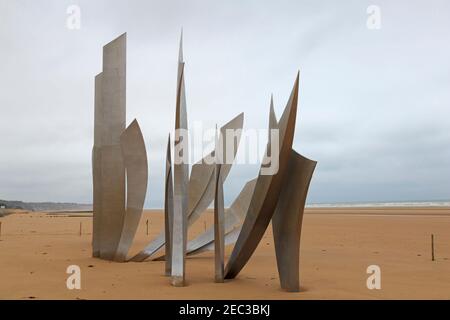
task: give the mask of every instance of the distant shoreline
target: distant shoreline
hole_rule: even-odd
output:
[[[386,209],[411,209],[418,208],[439,209],[439,208],[446,209],[450,209],[450,200],[444,200],[440,201],[404,201],[394,202],[396,201],[388,202],[352,202],[330,203],[308,203],[305,208],[308,210],[313,209],[365,209],[369,210]],[[64,203],[56,203],[46,202],[47,206],[28,208],[23,208],[23,210],[34,212],[45,212],[51,214],[62,214],[85,213],[92,213],[92,205],[88,204]],[[163,208],[144,208],[144,210],[155,211],[163,210]],[[20,209],[18,208],[6,208],[9,209]],[[208,209],[211,210],[212,206]],[[52,204],[49,207],[48,204]]]
[[[426,208],[433,207],[450,207],[450,200],[444,200],[440,201],[404,201],[394,202],[396,201],[388,202],[364,202],[330,203],[315,203],[307,204],[305,208],[378,208],[390,208],[394,207],[397,208],[408,207],[422,207]]]

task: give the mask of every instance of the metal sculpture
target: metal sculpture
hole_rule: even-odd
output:
[[[102,74],[100,73],[95,77],[95,81],[94,124],[94,145],[92,151],[92,165],[93,187],[93,226],[92,249],[93,257],[100,257],[100,232],[102,226],[101,219],[101,206],[102,188],[101,181],[102,183],[101,168],[101,154],[100,150],[102,145],[102,130],[101,126],[103,122],[103,109],[101,105],[101,78]]]
[[[121,262],[125,261],[129,250],[133,241],[142,214],[147,188],[148,169],[145,143],[138,123],[135,119],[121,136],[121,140],[122,154],[126,171],[126,184],[127,188],[126,209],[120,238],[117,251],[115,256],[115,260]]]
[[[239,194],[235,199],[230,207],[230,208],[225,209],[225,240],[226,246],[235,242],[230,240],[236,238],[230,233],[235,233],[236,229],[240,229],[248,209],[256,182],[256,178],[247,182]],[[187,248],[187,255],[194,255],[206,251],[210,251],[214,250],[214,226],[206,230],[205,232],[189,242]]]
[[[260,241],[271,219],[277,203],[285,172],[289,158],[294,134],[298,95],[298,88],[299,78],[298,74],[292,92],[280,122],[277,126],[279,130],[280,147],[279,158],[279,167],[278,172],[274,175],[261,175],[261,169],[256,184],[252,199],[242,229],[227,265],[225,278],[230,279],[235,277],[245,265],[253,253]],[[268,146],[269,150],[271,141],[269,139]]]
[[[224,281],[224,244],[225,231],[224,220],[224,206],[223,183],[221,175],[221,167],[222,165],[220,159],[223,155],[222,151],[224,146],[221,145],[217,138],[217,127],[216,130],[216,137],[215,158],[216,162],[214,174],[215,186],[214,211],[214,222],[215,266],[215,282],[220,283]]]
[[[126,86],[126,33],[103,47],[103,71],[95,78],[95,109],[94,132],[94,144],[92,156],[93,168],[93,256],[108,260],[125,261],[128,251],[133,239],[142,213],[147,185],[147,162],[145,145],[140,128],[136,120],[125,130],[126,114],[125,96]]]
[[[225,244],[232,244],[236,241],[250,204],[257,180],[256,178],[246,183],[246,184],[229,209],[225,210]],[[207,251],[214,250],[214,227],[212,227],[196,238],[188,243],[187,254],[192,255]],[[269,121],[269,129],[275,129],[277,123],[273,106],[273,98],[271,98]],[[269,131],[269,140],[270,138],[270,130]],[[268,148],[270,149],[270,144]]]
[[[172,260],[171,261],[172,254],[172,247],[173,221],[173,189],[172,170],[171,151],[171,147],[170,134],[168,140],[166,158],[166,165],[165,188],[164,213],[165,229],[165,251],[166,256],[165,263],[165,272],[166,276],[171,276]]]
[[[126,34],[124,34],[103,47],[103,69],[101,76],[97,78],[100,91],[101,102],[95,106],[99,108],[95,121],[100,126],[96,131],[100,136],[97,148],[93,159],[100,162],[93,166],[100,170],[93,175],[99,177],[101,187],[98,196],[99,206],[94,205],[94,209],[101,208],[100,212],[94,212],[94,215],[98,215],[101,222],[99,237],[99,255],[101,259],[113,260],[116,254],[121,235],[125,209],[125,170],[120,142],[120,137],[125,129],[126,117],[125,107],[126,71]]]
[[[214,177],[214,163],[209,163],[206,159],[213,159],[213,151],[192,166],[189,182],[188,213],[188,227],[195,223],[201,215],[213,201],[215,188]],[[242,113],[237,116],[220,128],[220,141],[223,141],[224,146],[232,144],[227,141],[226,131],[231,130],[234,132],[233,148],[232,153],[233,159],[228,159],[221,167],[221,172],[222,180],[225,181],[231,169],[232,163],[237,152],[240,141],[244,115]],[[130,260],[138,263],[144,261],[152,256],[164,246],[165,240],[164,232],[162,232],[148,245],[141,251]],[[153,260],[161,260],[162,257],[158,257]]]
[[[284,290],[295,292],[300,290],[299,281],[299,259],[301,230],[303,218],[303,214],[308,190],[316,164],[316,162],[304,157],[292,150],[290,157],[286,175],[277,205],[272,218],[272,225],[278,271],[280,279],[281,286]]]
[[[215,164],[207,162],[205,158],[214,159],[213,154],[219,154],[219,161],[221,165],[221,176],[223,181],[225,181],[230,171],[239,146],[243,126],[244,114],[240,114],[221,127],[219,137],[220,145],[206,157],[194,165],[191,172],[190,183],[189,204],[189,212],[188,225],[190,226],[194,223],[213,201],[214,197],[215,184],[214,175]],[[232,144],[232,152],[227,153],[231,154],[232,159],[226,159],[227,155],[225,148]],[[233,132],[233,142],[228,141],[228,137],[227,132]]]
[[[189,169],[187,160],[188,158],[188,136],[184,134],[187,130],[187,116],[184,77],[184,67],[182,43],[182,38],[181,36],[180,43],[178,66],[177,89],[176,108],[174,152],[174,169],[173,216],[173,232],[171,235],[171,267],[172,285],[177,286],[184,286],[185,278],[185,262],[187,238],[187,201],[189,174],[188,169]]]
[[[189,177],[186,97],[185,93],[183,47],[181,34],[178,61],[174,147],[174,160],[172,164],[170,135],[167,144],[165,178],[164,217],[164,231],[143,250],[133,257],[130,261],[145,261],[165,245],[165,274],[171,277],[172,286],[185,286],[185,256],[215,250],[215,281],[219,282],[236,277],[252,256],[271,220],[281,287],[288,291],[299,291],[299,253],[302,222],[306,199],[316,162],[302,156],[292,149],[297,110],[299,85],[298,73],[287,104],[278,123],[271,98],[269,124],[269,138],[264,159],[257,177],[246,184],[229,208],[224,208],[223,184],[229,173],[239,145],[243,123],[242,113],[223,126],[218,136],[216,131],[216,145],[213,151],[193,166]],[[125,92],[126,86],[126,33],[103,47],[103,71],[95,77],[95,98],[94,143],[92,154],[93,194],[93,237],[92,242],[93,256],[121,262],[126,261],[142,214],[147,187],[148,168],[145,144],[139,124],[135,119],[125,130],[126,118]],[[193,240],[187,243],[187,231],[214,200],[214,225]],[[224,246],[236,243],[227,264],[224,269]],[[277,171],[267,175],[266,167],[277,167]],[[270,135],[271,130],[276,130],[279,134],[274,141]],[[228,141],[227,130],[233,130],[232,141]],[[206,158],[215,159],[214,163],[207,162]],[[232,159],[222,158],[231,154]],[[226,148],[232,145],[232,153]],[[281,146],[277,154],[275,147]]]
[[[273,104],[271,100],[270,128],[278,127],[280,134],[279,170],[273,177],[259,175],[248,213],[226,269],[226,278],[230,279],[235,277],[245,265],[253,253],[267,228],[272,217],[272,221],[278,271],[282,288],[288,291],[299,291],[299,255],[301,228],[303,213],[308,189],[315,167],[317,163],[302,156],[292,150],[292,145],[297,107],[299,74],[297,76],[293,90],[279,123],[277,123],[273,108]],[[270,153],[271,145],[270,139],[267,148]]]

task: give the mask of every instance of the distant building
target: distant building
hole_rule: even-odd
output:
[[[2,203],[0,203],[0,209],[6,209],[6,205]]]

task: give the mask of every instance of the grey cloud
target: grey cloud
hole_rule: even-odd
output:
[[[91,201],[91,154],[93,131],[93,78],[101,69],[102,46],[123,32],[128,32],[127,118],[129,123],[136,117],[142,128],[149,155],[149,188],[146,206],[153,207],[162,206],[164,156],[167,134],[173,128],[175,100],[176,62],[180,29],[184,28],[187,96],[189,122],[202,121],[205,128],[222,124],[244,110],[244,128],[267,128],[270,93],[274,93],[276,113],[280,116],[289,95],[297,69],[301,72],[298,120],[294,146],[301,153],[319,162],[308,202],[449,199],[450,95],[449,91],[450,51],[448,11],[450,4],[445,1],[414,2],[381,0],[382,30],[370,31],[365,26],[369,1],[225,1],[97,1],[79,0],[82,16],[81,31],[70,31],[65,27],[66,9],[72,2],[43,0],[39,1],[0,1],[0,71],[0,198],[34,201]],[[257,175],[257,166],[235,166],[224,187],[228,204],[247,180]]]

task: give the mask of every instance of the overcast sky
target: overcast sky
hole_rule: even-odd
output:
[[[311,186],[308,202],[389,201],[450,199],[450,1],[298,1],[192,1],[32,0],[0,0],[0,198],[30,201],[62,201],[90,203],[92,198],[91,155],[93,141],[94,77],[102,68],[102,46],[127,31],[127,124],[137,117],[144,135],[149,161],[149,185],[146,207],[162,206],[165,147],[167,135],[174,125],[177,54],[180,29],[184,30],[185,75],[189,124],[200,120],[205,128],[222,125],[240,112],[245,112],[244,128],[267,128],[270,94],[274,95],[275,109],[279,117],[287,101],[297,70],[300,70],[300,96],[294,148],[305,156],[319,161]],[[234,166],[225,185],[226,199],[231,200],[246,182],[257,174],[257,166]],[[66,27],[67,8],[74,4],[81,8],[81,30],[71,30]],[[381,29],[369,29],[367,7],[377,5],[381,11]]]

